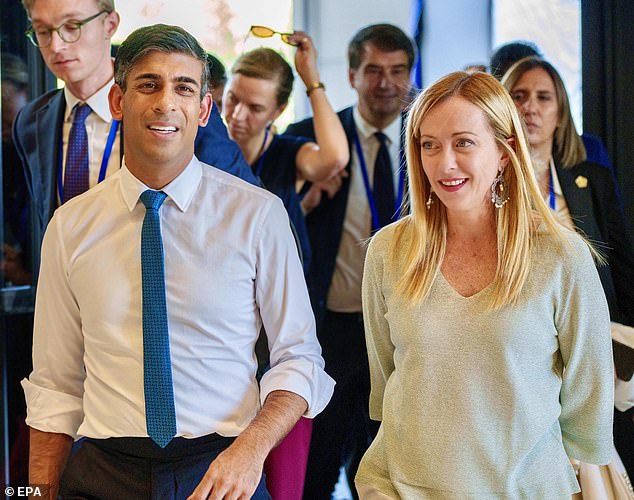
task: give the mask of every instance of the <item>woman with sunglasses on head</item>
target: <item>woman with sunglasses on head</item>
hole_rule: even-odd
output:
[[[417,97],[409,112],[406,135],[410,214],[379,231],[369,244],[362,283],[363,311],[371,377],[370,417],[382,421],[377,436],[362,459],[355,482],[362,499],[568,499],[579,489],[567,453],[589,462],[606,463],[611,455],[613,381],[608,310],[588,243],[558,222],[539,195],[521,119],[505,88],[492,76],[481,72],[455,72],[440,79]]]
[[[610,310],[611,321],[634,327],[634,251],[625,224],[612,175],[607,168],[587,161],[585,148],[572,119],[567,92],[560,75],[551,64],[537,57],[529,57],[519,61],[509,69],[501,81],[511,95],[526,124],[535,173],[543,196],[553,211],[557,213],[564,224],[579,231],[597,246],[605,257],[608,265],[599,266],[598,270]],[[634,409],[624,412],[615,412],[615,445],[630,474],[634,476]]]
[[[295,66],[300,77],[305,84],[315,118],[316,142],[306,139],[276,134],[272,124],[286,108],[293,84],[293,71],[289,64],[276,52],[267,48],[260,48],[243,54],[233,65],[223,101],[223,113],[227,122],[230,137],[238,143],[246,160],[266,188],[281,198],[295,227],[306,273],[310,264],[310,246],[307,231],[296,188],[301,181],[319,181],[340,175],[348,161],[349,150],[345,133],[337,116],[328,102],[316,63],[316,51],[310,38],[303,32],[282,35],[284,41],[296,47]],[[291,432],[269,456],[265,465],[267,487],[275,499],[300,500],[302,496],[312,425],[312,421],[302,418]]]
[[[227,123],[230,137],[238,143],[246,160],[263,183],[264,187],[281,197],[295,227],[300,244],[305,272],[310,264],[310,249],[306,227],[296,188],[304,181],[322,181],[341,174],[348,160],[349,150],[345,133],[338,118],[327,99],[324,86],[321,82],[316,62],[317,56],[313,43],[306,33],[297,31],[291,34],[283,34],[283,40],[297,48],[295,56],[295,68],[306,87],[315,119],[316,142],[301,138],[276,134],[272,124],[286,108],[292,89],[294,78],[291,66],[274,50],[267,48],[259,48],[243,54],[233,66],[223,101],[223,113]]]

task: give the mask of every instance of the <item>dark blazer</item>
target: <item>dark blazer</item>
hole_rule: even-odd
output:
[[[336,258],[340,243],[348,198],[351,176],[352,150],[354,143],[355,124],[353,118],[353,107],[348,107],[339,112],[338,115],[347,137],[350,149],[350,160],[346,168],[349,175],[342,179],[342,186],[332,199],[323,196],[321,203],[305,218],[312,248],[312,261],[309,273],[309,291],[318,324],[326,307],[326,299],[334,271]],[[293,124],[286,129],[285,134],[306,137],[315,141],[315,135],[312,117]]]
[[[195,154],[198,159],[206,164],[211,165],[234,175],[256,186],[261,186],[261,182],[253,172],[251,168],[246,162],[237,143],[229,138],[227,130],[221,118],[218,108],[214,102],[208,122],[205,127],[199,127],[195,142]]]
[[[598,267],[599,274],[609,306],[612,320],[627,325],[634,326],[634,250],[628,236],[623,214],[618,201],[616,188],[610,170],[600,165],[586,161],[571,168],[556,167],[558,178],[571,216],[577,228],[589,238],[607,259],[608,265]]]
[[[23,166],[27,186],[31,199],[33,242],[33,259],[36,276],[39,263],[39,250],[45,229],[57,205],[57,171],[61,144],[59,139],[63,125],[65,106],[64,92],[60,90],[53,90],[39,97],[25,105],[16,118],[13,127],[13,140]],[[200,160],[240,177],[258,186],[260,184],[245,161],[237,144],[230,139],[215,104],[212,109],[208,125],[204,128],[200,128],[196,142],[196,154]]]

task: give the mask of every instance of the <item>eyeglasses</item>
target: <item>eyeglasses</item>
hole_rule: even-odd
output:
[[[276,34],[280,35],[281,40],[286,44],[294,46],[298,45],[297,43],[289,41],[289,37],[293,33],[287,33],[279,32],[267,27],[258,25],[254,25],[250,27],[249,32],[255,36],[261,38],[268,38],[272,37]]]
[[[81,27],[86,24],[95,19],[104,13],[108,13],[108,10],[103,10],[98,13],[83,20],[79,21],[69,21],[55,28],[48,28],[44,27],[35,29],[31,28],[24,33],[36,47],[43,48],[48,47],[52,41],[52,33],[56,32],[63,41],[67,43],[73,43],[79,40],[81,33]]]

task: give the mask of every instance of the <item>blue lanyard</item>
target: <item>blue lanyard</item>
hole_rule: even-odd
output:
[[[270,126],[266,128],[266,129],[263,143],[261,148],[262,152],[262,153],[256,164],[255,175],[259,178],[263,168],[264,162],[264,158],[267,150],[265,149],[267,140],[269,134]]]
[[[356,150],[358,156],[368,202],[371,214],[372,232],[374,232],[381,228],[379,221],[379,217],[372,189],[370,185],[369,177],[366,162],[362,150],[360,141],[355,126],[353,131]],[[400,213],[400,209],[404,194],[405,172],[403,167],[405,163],[404,158],[403,148],[400,146],[399,159],[400,157],[398,194],[395,200],[395,206],[391,220],[393,222],[399,219]]]
[[[117,132],[119,128],[120,122],[119,120],[112,120],[112,123],[109,132],[104,152],[101,163],[98,179],[98,183],[102,182],[105,178],[107,169]],[[60,130],[60,139],[59,144],[60,144],[58,156],[58,192],[60,204],[63,204],[66,200],[64,199],[63,182],[63,132]]]
[[[554,189],[553,177],[552,172],[552,159],[549,166],[549,204],[551,209],[554,210],[556,209],[556,199]]]

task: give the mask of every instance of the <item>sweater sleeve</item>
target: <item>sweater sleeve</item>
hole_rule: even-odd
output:
[[[384,261],[388,256],[386,244],[376,244],[380,242],[374,239],[369,247],[365,262],[362,286],[362,297],[364,324],[369,362],[371,387],[369,406],[370,417],[374,420],[382,420],[383,398],[387,382],[394,369],[394,346],[391,341],[389,324],[385,317],[387,309],[383,288],[384,270]],[[381,235],[375,237],[380,239]]]
[[[614,377],[612,355],[609,312],[603,290],[591,254],[583,242],[577,241],[571,246],[572,253],[563,257],[562,289],[555,315],[560,350],[564,365],[564,370],[560,398],[561,410],[560,421],[565,449],[570,456],[589,463],[604,464],[611,460]]]

